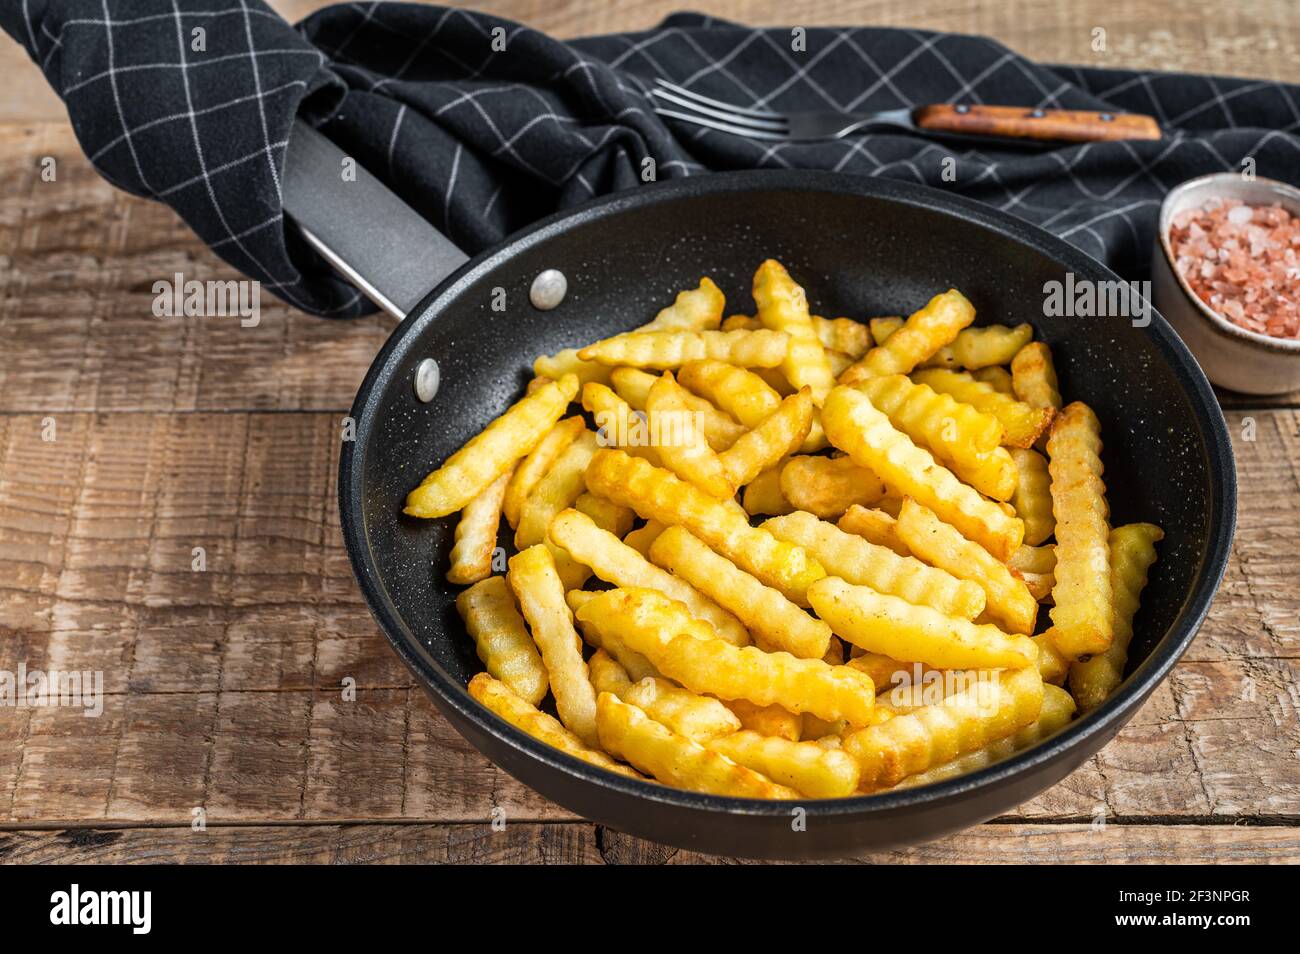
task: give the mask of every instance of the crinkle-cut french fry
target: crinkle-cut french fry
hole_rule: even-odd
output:
[[[1032,638],[1039,653],[1037,663],[1042,678],[1045,683],[1057,685],[1064,685],[1071,661],[1061,655],[1054,643],[1054,634],[1050,629]]]
[[[782,332],[764,329],[755,331],[666,331],[632,332],[612,337],[580,349],[579,357],[612,366],[621,365],[662,370],[677,368],[689,361],[711,358],[747,367],[775,368],[781,364],[789,347],[789,336]]]
[[[637,707],[621,701],[611,693],[602,693],[598,700],[597,714],[600,742],[605,749],[669,786],[731,797],[790,800],[799,798],[797,791],[776,783],[761,774],[742,766],[653,720]]]
[[[577,736],[564,727],[559,721],[518,696],[507,686],[486,673],[479,673],[470,680],[468,688],[472,697],[501,718],[527,734],[552,747],[591,764],[628,777],[641,778],[639,773],[609,757],[604,753],[588,746]]]
[[[1013,390],[1017,399],[1032,406],[1059,409],[1063,406],[1057,376],[1049,347],[1044,342],[1030,342],[1020,349],[1011,362]]]
[[[850,797],[856,790],[860,771],[855,759],[840,750],[824,747],[808,742],[791,742],[745,730],[717,738],[708,743],[708,747],[740,764],[759,772],[810,797],[817,798]]]
[[[550,551],[541,544],[529,547],[509,559],[508,581],[540,651],[560,719],[568,729],[588,744],[595,744],[595,694],[590,682],[588,669],[580,650],[581,643],[574,626],[573,616],[566,602],[564,590]]]
[[[681,397],[689,410],[697,414],[709,446],[715,451],[722,451],[729,447],[746,431],[747,427],[708,400],[685,390]],[[610,376],[613,389],[633,410],[646,411],[650,390],[660,377],[637,368],[620,367],[613,370]]]
[[[949,615],[973,620],[985,608],[985,596],[977,584],[960,580],[944,570],[931,567],[910,556],[901,556],[885,546],[876,544],[802,511],[764,521],[762,526],[778,538],[801,546],[815,557],[827,573],[854,584],[868,586],[879,592],[897,596],[911,603],[929,606]]]
[[[1052,511],[1048,462],[1041,454],[1032,449],[1014,448],[1010,452],[1018,473],[1018,483],[1010,501],[1025,525],[1025,544],[1038,547],[1055,533],[1055,518]]]
[[[597,693],[611,692],[622,700],[640,708],[651,718],[665,725],[673,731],[702,743],[741,730],[740,720],[719,700],[693,693],[662,679],[649,676],[634,683],[621,665],[603,649],[597,651],[589,660],[592,681]]]
[[[677,577],[656,565],[618,539],[615,535],[599,528],[588,518],[574,510],[566,510],[555,517],[550,527],[550,538],[580,562],[590,567],[599,578],[620,587],[641,587],[656,590],[684,604],[691,614],[713,626],[719,637],[738,645],[747,645],[750,637],[739,619],[696,588],[686,579]]]
[[[598,447],[597,434],[584,430],[561,454],[526,499],[520,513],[520,518],[515,537],[515,547],[520,550],[544,541],[551,521],[560,511],[569,507],[586,491],[585,472]]]
[[[800,605],[805,605],[807,584],[826,574],[818,562],[799,547],[779,541],[768,532],[750,526],[745,512],[737,505],[719,501],[669,472],[617,450],[603,449],[596,454],[587,470],[587,485],[594,493],[633,508],[645,519],[684,526],[709,546]]]
[[[1055,583],[1054,574],[1048,573],[1044,574],[1026,571],[1013,571],[1017,577],[1023,581],[1030,592],[1040,604],[1051,604],[1051,592]]]
[[[1067,691],[1053,685],[1044,685],[1043,700],[1038,719],[1013,734],[974,751],[921,773],[906,777],[895,788],[913,788],[968,774],[998,762],[1046,738],[1069,723],[1075,710],[1075,703]]]
[[[861,381],[855,387],[868,396],[874,406],[888,417],[892,425],[919,446],[925,447],[960,478],[982,493],[1000,500],[1010,499],[1014,491],[1017,473],[1011,456],[997,444],[1003,430],[997,420],[924,385],[914,383],[904,375],[890,375]]]
[[[1007,364],[1024,344],[1032,338],[1032,328],[1028,323],[1016,326],[992,325],[981,327],[968,327],[961,330],[952,343],[941,348],[919,365],[919,367],[963,368],[972,372]],[[900,317],[871,319],[870,332],[876,344],[881,345],[904,324]]]
[[[779,496],[788,504],[784,512],[791,510],[806,511],[824,519],[835,519],[853,505],[870,505],[879,500],[886,492],[883,483],[870,471],[856,464],[849,457],[831,458],[823,456],[792,456],[779,473]]]
[[[863,356],[873,343],[871,333],[867,324],[847,317],[833,318],[811,315],[811,321],[819,339],[828,353],[834,351],[847,355],[851,362]],[[744,315],[734,315],[727,318],[721,325],[722,330],[753,330],[764,327],[756,317]],[[903,323],[900,317],[897,323]]]
[[[633,681],[649,677],[658,678],[660,674],[646,657],[629,649],[615,634],[603,631],[596,625],[577,618],[577,625],[585,642],[597,650],[602,650],[615,659]],[[566,595],[566,602],[575,616],[581,608],[600,594],[578,590],[570,590]]]
[[[567,376],[544,386],[520,400],[452,455],[407,496],[404,511],[411,516],[431,518],[444,516],[462,508],[539,444],[553,427],[577,392],[577,377]]]
[[[597,382],[588,382],[582,388],[582,404],[592,415],[597,427],[596,435],[599,445],[609,447],[618,446],[659,466],[663,465],[658,449],[654,444],[648,423],[644,415],[636,413],[635,409],[607,385]]]
[[[629,532],[623,538],[624,543],[648,559],[649,550],[654,541],[666,528],[664,524],[654,520],[649,520],[642,526]]]
[[[788,513],[795,509],[785,497],[781,488],[781,475],[784,461],[760,474],[747,484],[742,495],[742,504],[746,512],[751,515],[760,515],[764,514],[777,515]]]
[[[973,379],[988,384],[1000,393],[1013,396],[1014,390],[1011,373],[1004,366],[998,365],[975,370],[971,372]]]
[[[975,312],[973,305],[958,291],[951,289],[934,297],[921,309],[913,314],[883,343],[870,350],[840,376],[840,384],[850,384],[872,377],[893,374],[907,374],[956,338],[959,332],[974,320]]]
[[[1100,424],[1092,410],[1081,402],[1073,402],[1061,412],[1047,442],[1056,538],[1052,618],[1056,646],[1067,658],[1104,652],[1112,642],[1112,593],[1109,560],[1109,513],[1102,476]]]
[[[1122,681],[1130,643],[1133,635],[1133,619],[1139,607],[1139,597],[1147,582],[1149,568],[1156,560],[1155,544],[1165,536],[1159,527],[1147,522],[1117,527],[1110,532],[1109,544],[1114,636],[1110,646],[1104,651],[1085,661],[1071,663],[1069,677],[1070,689],[1083,712],[1088,712],[1102,703]]]
[[[507,487],[502,508],[509,524],[513,528],[517,527],[523,504],[530,493],[560,455],[586,428],[582,417],[576,415],[560,421],[518,465],[513,472]]]
[[[858,648],[861,654],[851,659],[845,664],[868,675],[876,686],[878,699],[897,688],[919,684],[919,679],[937,668],[918,662],[903,662],[883,654],[868,652]]]
[[[873,471],[891,491],[924,504],[966,536],[983,546],[1000,559],[1007,559],[1022,542],[1024,525],[1018,518],[1009,516],[936,462],[929,452],[916,446],[907,436],[894,428],[885,414],[876,408],[865,394],[852,387],[836,387],[828,397],[823,409],[823,421],[829,438],[834,445],[845,451],[859,464]]]
[[[749,483],[763,471],[771,467],[800,447],[809,433],[814,411],[812,394],[805,388],[798,393],[785,398],[779,407],[761,423],[738,439],[731,447],[719,456],[724,471],[733,488]]]
[[[935,368],[914,371],[911,376],[913,382],[925,384],[937,392],[948,394],[958,401],[972,406],[982,412],[997,418],[1003,428],[1002,444],[1008,447],[1030,448],[1051,423],[1055,412],[1052,408],[1033,407],[999,391],[990,384],[977,380],[968,373]]]
[[[1028,637],[1008,635],[991,625],[981,625],[860,586],[849,584],[837,577],[829,577],[810,586],[809,595],[818,614],[838,636],[869,651],[905,661],[919,661],[939,668],[968,669],[1018,668],[1033,665],[1037,655]]]
[[[1032,667],[1000,673],[992,693],[985,681],[946,697],[940,702],[845,736],[843,749],[858,760],[861,772],[860,790],[875,791],[990,744],[1037,720],[1045,691],[1037,669]]]
[[[848,353],[827,349],[826,354],[831,367],[832,373],[836,378],[854,364],[854,360]]]
[[[574,509],[589,516],[595,525],[619,538],[625,537],[631,530],[636,518],[635,513],[629,508],[612,502],[585,491],[575,502]]]
[[[760,706],[743,699],[720,700],[739,719],[743,728],[760,734],[793,742],[801,741],[802,717],[785,709],[778,705]]]
[[[787,396],[796,392],[796,389],[791,386],[777,368],[752,368],[749,369],[781,397]]]
[[[650,555],[652,561],[686,582],[738,617],[754,638],[766,648],[786,651],[803,658],[821,658],[827,651],[831,634],[829,626],[811,616],[787,599],[777,590],[767,586],[713,551],[682,527],[674,526],[664,531],[652,545]]]
[[[801,717],[801,739],[811,742],[815,742],[827,736],[834,736],[838,737],[844,732],[850,730],[846,720],[837,720],[833,722],[829,722],[809,713],[804,713]]]
[[[779,262],[769,259],[762,263],[753,278],[752,291],[758,310],[756,316],[763,327],[789,334],[789,348],[781,367],[783,375],[796,389],[809,388],[814,402],[819,406],[835,383],[831,366],[811,318],[804,289],[795,282]]]
[[[581,385],[592,381],[608,383],[610,369],[606,366],[592,361],[588,361],[578,358],[578,348],[566,348],[552,355],[543,355],[534,360],[533,371],[538,377],[559,381],[564,375],[573,374]]]
[[[678,379],[682,385],[719,408],[747,428],[754,428],[776,410],[782,397],[756,373],[719,360],[689,361],[681,367]]]
[[[510,474],[506,472],[470,502],[463,510],[454,532],[454,544],[449,554],[450,564],[446,577],[452,584],[465,585],[484,580],[492,574],[492,560],[496,545],[502,503]]]
[[[1033,546],[1026,544],[1019,547],[1007,563],[1008,568],[1013,571],[1043,573],[1050,573],[1054,572],[1056,565],[1055,545]]]
[[[986,598],[985,612],[1007,633],[1033,635],[1038,607],[1037,602],[1024,583],[1012,574],[1011,570],[982,547],[964,538],[955,528],[939,519],[932,511],[910,499],[904,499],[898,520],[898,532],[915,556],[935,567],[945,570],[957,578],[972,581],[983,590]]]
[[[651,433],[657,435],[657,449],[664,466],[712,496],[725,499],[734,496],[737,486],[730,481],[722,462],[707,442],[698,416],[688,408],[685,398],[687,394],[677,383],[671,372],[665,372],[652,386],[647,396],[647,415],[652,426]]]
[[[880,508],[869,508],[853,504],[837,522],[836,526],[845,532],[859,536],[873,544],[887,548],[900,556],[911,556],[910,551],[898,535],[896,516]],[[898,504],[901,505],[901,499],[897,499]],[[842,577],[844,573],[836,573]]]
[[[473,585],[458,596],[456,606],[470,636],[474,641],[477,654],[490,674],[503,682],[518,696],[532,705],[539,705],[547,694],[549,685],[545,668],[538,650],[519,613],[504,577],[494,576]]]

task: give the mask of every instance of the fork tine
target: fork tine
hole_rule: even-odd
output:
[[[714,129],[745,138],[761,140],[783,141],[789,139],[788,135],[780,133],[732,125],[711,119],[698,114],[690,114],[654,107],[654,111],[657,115],[680,120],[687,123],[699,125]]]
[[[789,128],[784,119],[756,119],[737,115],[721,110],[698,104],[690,100],[661,89],[653,89],[651,92],[653,96],[677,105],[691,111],[742,127],[777,133],[785,133]]]
[[[785,120],[783,115],[770,110],[751,109],[737,106],[733,104],[707,97],[677,85],[661,79],[655,79],[656,85],[670,92],[699,104],[721,110],[732,116],[743,116],[754,119]]]

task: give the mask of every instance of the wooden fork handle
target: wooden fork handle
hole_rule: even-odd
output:
[[[1161,138],[1160,128],[1152,117],[1138,114],[1042,109],[987,105],[941,105],[922,106],[913,114],[916,125],[922,129],[963,134],[1071,142],[1109,141],[1130,139],[1157,140]]]

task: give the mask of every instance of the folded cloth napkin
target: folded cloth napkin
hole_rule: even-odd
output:
[[[479,251],[540,216],[616,190],[640,186],[643,159],[653,158],[658,179],[740,168],[814,168],[915,181],[970,196],[1039,224],[1134,279],[1147,268],[1159,200],[1170,187],[1192,176],[1241,168],[1251,158],[1256,174],[1300,182],[1300,87],[1273,82],[1037,64],[986,38],[901,29],[811,28],[798,52],[790,28],[755,29],[683,12],[647,32],[558,41],[517,23],[465,10],[395,3],[330,6],[293,28],[258,0],[170,0],[25,0],[0,6],[0,25],[25,46],[66,104],[79,141],[101,175],[122,189],[167,203],[225,260],[299,308],[330,317],[354,316],[373,308],[284,226],[279,180],[291,121],[300,111],[468,252]],[[1166,130],[1165,140],[1064,146],[1032,152],[954,146],[914,136],[874,133],[831,142],[792,144],[753,141],[656,117],[644,93],[657,77],[736,105],[784,110],[872,110],[931,103],[980,103],[1138,112],[1154,115]]]

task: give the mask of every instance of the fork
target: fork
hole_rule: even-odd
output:
[[[871,128],[897,129],[909,134],[932,133],[946,138],[992,140],[1023,144],[1027,142],[1085,142],[1129,139],[1160,140],[1161,130],[1153,117],[1135,114],[973,104],[939,104],[870,112],[811,111],[786,113],[741,107],[708,97],[658,78],[648,94],[676,109],[656,104],[653,110],[661,116],[755,140],[809,142],[840,139]]]

